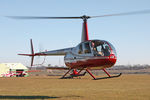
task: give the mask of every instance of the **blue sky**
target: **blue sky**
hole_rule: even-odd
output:
[[[75,46],[81,41],[82,20],[20,20],[10,19],[3,16],[79,16],[86,15],[93,16],[109,14],[126,12],[150,9],[150,0],[73,0],[13,0],[0,0],[0,44],[1,48],[0,53],[0,62],[20,62],[26,65],[30,65],[30,58],[26,57],[18,56],[17,53],[30,53],[30,48],[29,39],[32,38],[34,43],[34,47],[36,52],[40,50],[51,50],[69,47]],[[117,65],[123,64],[127,65],[128,64],[134,65],[135,64],[150,64],[150,30],[149,25],[150,27],[150,14],[144,14],[142,15],[122,16],[114,17],[110,17],[91,19],[88,20],[89,36],[90,39],[99,39],[106,40],[112,43],[115,47],[117,51],[118,57]],[[63,65],[63,57],[47,57],[45,65],[49,63],[53,65]],[[44,57],[37,57],[35,63],[41,63]]]

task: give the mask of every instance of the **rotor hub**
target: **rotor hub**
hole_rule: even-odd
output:
[[[85,21],[90,18],[92,17],[84,15],[80,17]]]

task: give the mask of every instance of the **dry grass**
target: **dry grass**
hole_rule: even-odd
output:
[[[0,78],[0,99],[4,98],[9,100],[15,99],[13,100],[20,99],[28,99],[45,100],[49,99],[58,100],[150,100],[150,75],[122,75],[121,77],[117,78],[98,80],[91,80],[91,77],[89,76],[82,77],[81,79],[57,79],[60,77],[52,76],[48,76],[42,77],[38,76],[36,77],[16,78],[15,77],[11,78]]]

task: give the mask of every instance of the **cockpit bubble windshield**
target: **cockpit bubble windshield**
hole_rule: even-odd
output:
[[[91,42],[91,46],[93,50],[92,49],[94,56],[109,56],[111,54],[111,50],[110,47],[106,41],[94,40],[92,41]]]
[[[112,50],[114,55],[117,56],[116,50],[113,45],[109,42],[108,42]]]

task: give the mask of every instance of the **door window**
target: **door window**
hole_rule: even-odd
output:
[[[107,43],[103,41],[97,41],[99,40],[95,41],[97,40],[93,41],[92,42],[92,48],[94,56],[109,56],[111,52],[111,51],[108,44]]]
[[[88,54],[92,52],[91,51],[90,47],[89,42],[85,42],[87,43],[83,43],[84,50],[84,54]]]
[[[81,43],[79,46],[78,54],[83,54],[83,50],[82,45]]]

